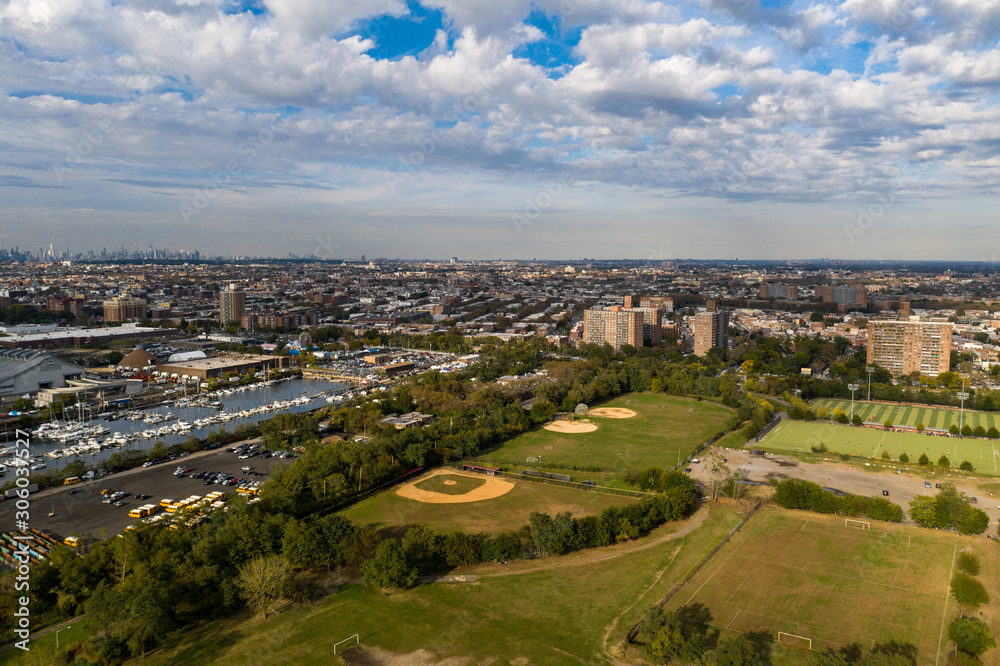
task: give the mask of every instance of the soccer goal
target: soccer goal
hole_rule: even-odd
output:
[[[865,530],[870,530],[870,522],[854,519],[847,518],[845,521],[845,526],[850,527],[856,527]]]
[[[335,644],[333,652],[336,656],[338,647],[339,646],[350,641],[355,641],[355,645],[360,645],[359,634],[356,634],[343,640]]]
[[[779,631],[777,637],[778,643],[797,649],[807,650],[811,650],[812,640],[809,638]]]

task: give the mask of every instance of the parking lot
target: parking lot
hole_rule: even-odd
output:
[[[32,528],[51,531],[61,538],[73,534],[89,534],[98,539],[110,538],[137,520],[128,516],[129,509],[148,503],[158,504],[163,499],[181,500],[191,495],[205,495],[209,492],[219,490],[231,494],[236,492],[236,487],[205,483],[186,474],[183,478],[173,475],[179,465],[195,468],[193,474],[207,470],[262,482],[266,481],[278,465],[289,465],[292,461],[273,457],[265,460],[258,456],[241,460],[233,453],[220,450],[197,453],[144,468],[139,468],[107,476],[98,480],[43,491],[31,496],[30,519],[29,523]],[[0,502],[0,530],[15,530],[14,501]],[[101,490],[110,488],[129,494],[118,506],[102,503]],[[240,469],[246,465],[265,476],[249,476]],[[148,495],[148,499],[136,500],[136,494]]]

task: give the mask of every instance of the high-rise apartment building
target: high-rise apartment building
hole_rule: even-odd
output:
[[[948,322],[939,322],[896,320],[868,320],[867,362],[887,369],[895,376],[904,375],[918,370],[922,376],[933,377],[950,369],[950,360],[952,329],[952,324]]]
[[[798,289],[795,285],[772,284],[765,283],[760,285],[759,290],[759,298],[764,299],[789,300],[795,300],[798,296]]]
[[[119,323],[131,321],[141,320],[146,318],[147,304],[144,299],[132,297],[117,297],[103,302],[104,318],[105,323]]]
[[[659,296],[642,296],[639,300],[639,308],[658,308],[667,313],[672,313],[674,309],[673,299],[671,297]]]
[[[583,342],[595,344],[610,344],[616,351],[626,344],[637,348],[643,346],[643,313],[634,309],[626,309],[618,307],[612,307],[603,310],[593,309],[584,311],[584,327]]]
[[[729,316],[728,312],[716,310],[714,302],[709,301],[707,311],[695,313],[694,324],[694,353],[698,356],[705,356],[711,348],[716,348],[726,349],[728,345],[728,336]]]
[[[231,283],[220,292],[220,323],[226,325],[233,323],[240,323],[245,312],[245,292],[238,290],[235,283]]]
[[[816,295],[820,296],[824,302],[832,302],[837,304],[841,310],[845,310],[850,307],[861,308],[866,308],[868,304],[868,294],[867,289],[863,285],[851,286],[824,285],[816,287]]]

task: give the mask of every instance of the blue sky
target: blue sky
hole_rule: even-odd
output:
[[[1000,254],[1000,232],[992,217],[1000,182],[1000,48],[1000,0],[807,0],[692,0],[676,3],[635,0],[373,0],[189,0],[177,4],[137,0],[0,0],[0,244],[33,248],[53,243],[83,249],[151,244],[224,253],[424,257],[512,257],[767,258],[797,257],[990,259]]]

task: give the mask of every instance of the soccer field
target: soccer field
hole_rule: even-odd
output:
[[[942,454],[947,455],[952,466],[957,467],[964,461],[969,461],[979,473],[990,475],[1000,475],[1000,447],[992,440],[931,435],[912,432],[893,432],[872,428],[858,427],[822,421],[806,421],[786,420],[770,432],[755,446],[770,452],[781,453],[810,453],[812,448],[824,444],[831,453],[837,454],[842,453],[869,458],[880,459],[884,450],[894,462],[904,451],[909,457],[911,463],[916,463],[921,453],[926,453],[932,464],[936,464]]]
[[[954,614],[954,602],[949,609],[948,593],[954,558],[965,542],[956,537],[913,527],[871,522],[869,530],[846,525],[844,518],[764,507],[665,606],[669,610],[700,608],[710,613],[710,624],[723,631],[762,631],[775,639],[779,631],[812,640],[812,650],[836,649],[855,642],[865,649],[894,640],[914,645],[918,664],[934,664],[949,649],[940,629]],[[803,653],[780,647],[775,654],[775,663],[802,663]]]
[[[854,401],[854,413],[861,416],[866,422],[883,424],[888,419],[895,425],[911,427],[915,428],[918,423],[923,423],[926,429],[946,431],[953,425],[958,426],[967,424],[974,429],[980,425],[987,431],[993,426],[1000,430],[1000,413],[965,410],[963,415],[959,409],[929,407],[914,405],[885,404]],[[835,408],[851,415],[851,401],[844,399],[822,399],[813,401],[811,405],[814,409],[823,406],[827,407],[832,415]]]

